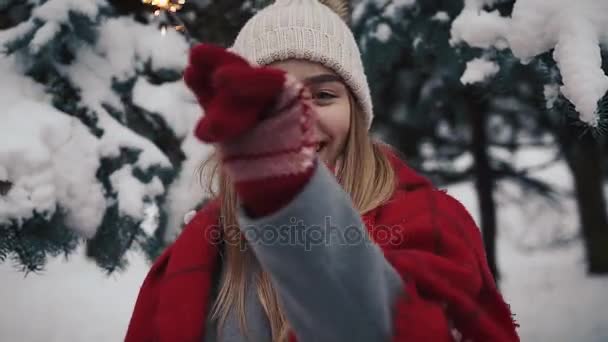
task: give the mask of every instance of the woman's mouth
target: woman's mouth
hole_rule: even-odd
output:
[[[317,142],[315,146],[315,149],[317,153],[321,151],[327,144],[325,141],[319,141],[321,142]]]

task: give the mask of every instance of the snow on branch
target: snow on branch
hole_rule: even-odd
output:
[[[471,84],[481,82],[494,75],[499,71],[499,66],[494,62],[481,58],[477,58],[467,62],[466,69],[460,80],[463,85]]]
[[[598,126],[598,101],[608,93],[608,77],[602,69],[601,46],[608,45],[608,0],[580,0],[576,1],[562,0],[516,0],[511,17],[503,17],[496,11],[486,11],[483,5],[490,5],[497,1],[465,0],[465,7],[452,24],[450,44],[455,45],[463,42],[474,47],[503,49],[508,47],[522,63],[528,63],[536,56],[553,50],[553,57],[561,73],[563,84],[560,88],[561,93],[572,102],[579,113],[581,120],[594,127]]]

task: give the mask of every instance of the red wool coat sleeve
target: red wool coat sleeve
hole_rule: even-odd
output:
[[[401,276],[405,284],[403,295],[395,302],[394,315],[394,342],[423,341],[519,341],[509,307],[503,300],[489,271],[479,230],[471,217],[461,204],[445,192],[436,189],[425,180],[406,167],[401,167],[400,179],[408,179],[386,205],[378,210],[369,228],[372,237],[388,229],[393,239],[375,239],[381,246],[387,259]]]

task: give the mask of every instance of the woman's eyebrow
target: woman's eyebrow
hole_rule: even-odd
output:
[[[303,82],[306,85],[311,85],[323,83],[336,82],[343,84],[342,80],[339,76],[331,74],[319,74],[321,75],[317,75],[306,78]]]

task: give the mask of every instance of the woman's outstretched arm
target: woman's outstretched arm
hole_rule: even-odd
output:
[[[392,334],[393,308],[398,296],[403,290],[403,283],[395,269],[388,263],[379,247],[371,241],[360,215],[354,208],[350,199],[324,164],[319,162],[310,180],[296,197],[276,212],[260,218],[250,218],[241,207],[239,218],[239,225],[264,270],[268,272],[278,292],[289,322],[300,341],[390,341]]]

